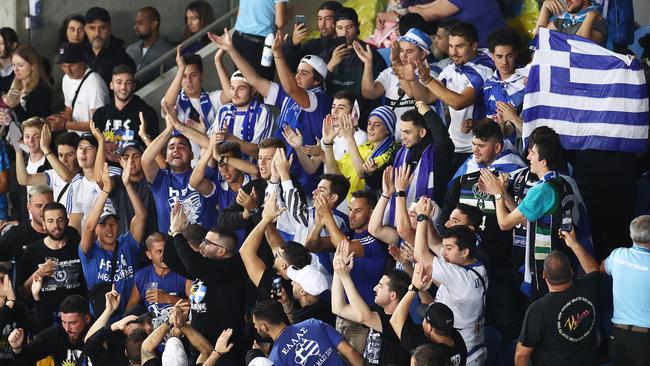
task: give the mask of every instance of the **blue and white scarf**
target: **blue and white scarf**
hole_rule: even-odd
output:
[[[255,96],[251,101],[245,114],[240,133],[240,135],[244,141],[251,142],[253,141],[256,123],[261,110],[262,105]],[[221,122],[221,129],[226,130],[231,134],[233,134],[234,123],[237,113],[237,107],[231,103],[227,105],[227,110]]]
[[[206,125],[206,129],[208,129],[217,116],[208,94],[205,90],[201,90],[199,98],[200,109],[200,113]],[[181,90],[177,102],[179,116],[179,120],[184,124],[188,118],[193,107],[189,98],[183,90]]]
[[[588,12],[593,11],[599,11],[599,5],[592,5],[580,11],[576,14],[572,14],[568,12],[565,12],[557,16],[551,18],[551,21],[559,20],[563,20],[563,27],[570,27],[580,23],[584,22],[585,19]]]
[[[498,155],[494,161],[489,167],[493,168],[500,172],[510,173],[518,169],[526,167],[527,165],[516,152],[514,146],[508,141],[504,141],[504,150]],[[473,173],[483,168],[487,168],[486,164],[479,164],[476,160],[474,155],[472,154],[458,169],[450,181],[449,184],[455,179],[460,176]]]

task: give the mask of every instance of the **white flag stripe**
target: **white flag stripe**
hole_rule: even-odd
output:
[[[542,50],[536,50],[533,60],[533,64],[545,65],[549,65],[557,67],[570,68],[570,53],[563,51],[559,51],[547,49]]]
[[[580,96],[571,96],[541,91],[539,92],[527,93],[524,100],[523,109],[531,108],[537,106],[543,106],[591,111],[634,112],[639,113],[648,111],[648,99],[614,98],[596,98]],[[544,80],[541,74],[540,79]]]
[[[539,126],[547,126],[553,128],[559,135],[574,136],[599,136],[613,138],[638,139],[647,139],[649,130],[648,126],[615,125],[606,123],[583,123],[564,120],[548,119],[538,119],[526,122],[526,128],[528,132],[526,136],[533,130]]]
[[[606,70],[607,79],[601,79],[604,70],[584,69],[570,66],[570,53],[562,51],[548,50],[538,50],[535,54],[533,62],[541,66],[551,65],[549,66],[560,67],[571,70],[571,82],[592,84],[605,85],[611,84],[614,79],[618,83],[637,85],[645,85],[645,80],[641,76],[637,70],[623,69]]]
[[[624,55],[613,52],[593,43],[575,40],[567,40],[567,42],[571,47],[571,52],[591,56],[600,56],[615,57],[622,61],[628,66],[630,66],[632,59],[626,55]]]

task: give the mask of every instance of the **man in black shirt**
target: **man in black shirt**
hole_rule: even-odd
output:
[[[31,343],[23,344],[26,338],[22,328],[16,329],[11,333],[8,340],[12,349],[14,361],[19,364],[32,364],[48,356],[52,356],[55,365],[72,364],[88,364],[88,358],[81,353],[84,347],[84,336],[91,323],[91,317],[89,311],[89,305],[86,299],[78,295],[71,295],[61,303],[61,325],[56,324],[36,334]]]
[[[392,269],[386,272],[374,289],[376,306],[371,309],[357,290],[350,274],[353,266],[352,255],[349,251],[349,243],[342,243],[337,248],[333,263],[335,273],[332,285],[332,309],[335,314],[347,320],[362,324],[371,329],[367,337],[365,350],[363,355],[367,365],[406,365],[409,361],[409,353],[401,347],[399,338],[395,333],[390,323],[391,316],[397,307],[402,297],[406,294],[410,279],[406,273]],[[349,303],[346,303],[346,296]]]
[[[111,19],[107,10],[99,7],[93,7],[88,9],[85,15],[85,31],[88,42],[84,49],[84,56],[88,65],[103,78],[107,85],[111,82],[111,74],[114,67],[123,64],[128,65],[132,71],[136,69],[135,63],[123,48],[123,40],[112,37]]]
[[[68,220],[65,208],[61,203],[51,202],[43,208],[42,217],[47,234],[45,238],[29,245],[24,252],[22,271],[18,278],[18,283],[23,284],[25,293],[32,293],[35,301],[40,302],[35,331],[40,331],[50,326],[57,317],[59,305],[64,299],[73,294],[86,296],[86,287],[80,260],[78,254],[79,236],[67,237]]]
[[[187,220],[178,200],[172,211],[172,217],[170,225],[170,234],[173,238],[177,253],[187,270],[195,279],[190,291],[190,303],[194,328],[213,344],[218,336],[223,330],[230,328],[235,330],[233,337],[234,349],[220,360],[220,364],[227,365],[240,365],[244,359],[246,344],[241,331],[244,327],[245,298],[241,295],[245,287],[245,275],[242,260],[236,251],[237,243],[237,237],[231,230],[221,227],[217,227],[210,229],[200,245],[198,254],[191,248],[181,233],[187,224]]]
[[[454,366],[465,366],[467,358],[467,349],[461,334],[453,328],[454,320],[454,315],[451,309],[442,303],[433,303],[431,298],[427,291],[432,282],[430,267],[426,268],[420,263],[416,263],[411,284],[390,319],[391,326],[400,339],[402,347],[408,351],[412,351],[421,345],[431,343],[438,344],[444,348]],[[409,315],[410,306],[419,292],[423,302],[431,305],[419,305],[418,314],[424,318],[421,326],[414,324]]]
[[[292,282],[292,297],[299,303],[300,307],[295,307],[293,302],[280,300],[289,319],[292,324],[298,323],[311,318],[320,320],[332,326],[335,326],[335,318],[331,311],[329,298],[325,299],[321,295],[325,291],[329,289],[329,280],[328,275],[320,271],[317,265],[307,265],[300,269],[289,267],[287,271],[287,275]]]

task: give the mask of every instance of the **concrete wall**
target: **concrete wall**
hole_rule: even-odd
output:
[[[633,3],[635,14],[635,19],[638,24],[643,25],[650,25],[650,1],[646,0],[634,0]]]

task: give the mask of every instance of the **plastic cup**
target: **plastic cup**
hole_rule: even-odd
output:
[[[157,304],[158,302],[158,283],[156,282],[145,283],[145,293],[150,293],[148,292],[153,291],[154,295],[154,303]]]

